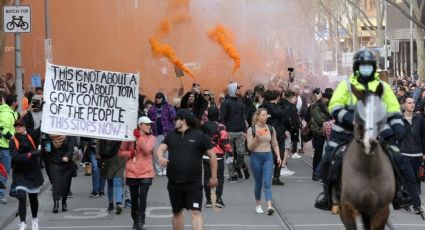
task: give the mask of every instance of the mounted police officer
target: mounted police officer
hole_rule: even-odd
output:
[[[394,146],[402,135],[404,135],[404,128],[399,103],[389,84],[380,80],[379,76],[376,72],[377,66],[377,61],[374,54],[369,50],[360,50],[353,56],[353,74],[346,80],[339,83],[329,103],[329,110],[335,120],[330,139],[325,149],[325,153],[322,159],[322,170],[320,175],[324,186],[324,195],[322,199],[316,199],[315,207],[324,210],[330,210],[331,206],[330,186],[329,175],[335,176],[339,166],[332,166],[335,162],[333,158],[335,151],[338,146],[348,143],[353,139],[353,126],[354,110],[357,100],[351,91],[351,85],[355,87],[359,90],[366,90],[374,93],[380,83],[384,86],[384,91],[381,98],[387,109],[387,123],[384,128],[380,131],[380,137],[390,146]],[[396,194],[398,194],[399,186],[396,186]],[[395,199],[399,199],[396,195]]]

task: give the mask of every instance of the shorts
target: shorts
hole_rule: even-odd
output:
[[[201,211],[202,205],[203,194],[203,190],[202,184],[199,186],[194,186],[194,183],[176,183],[169,181],[167,187],[169,194],[170,201],[172,208],[172,213],[178,213],[184,208],[188,210],[196,210]]]

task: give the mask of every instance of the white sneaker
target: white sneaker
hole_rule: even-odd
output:
[[[22,222],[18,224],[19,228],[19,230],[25,230],[26,228],[26,223],[24,222]]]
[[[290,170],[286,167],[283,167],[281,170],[280,175],[283,176],[291,176],[295,174],[295,172]]]
[[[156,174],[159,176],[163,176],[163,172],[161,171]]]
[[[294,159],[298,159],[302,158],[296,151],[294,154],[293,153],[291,158]]]
[[[39,227],[38,218],[34,218],[33,220],[32,218],[32,230],[39,230]]]
[[[261,214],[265,213],[264,212],[261,206],[262,205],[258,205],[257,207],[256,205],[256,213]]]
[[[167,172],[165,168],[162,172],[162,175],[165,176],[167,175]]]

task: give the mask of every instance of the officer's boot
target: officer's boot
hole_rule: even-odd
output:
[[[327,210],[325,211],[331,210],[331,199],[328,175],[330,167],[330,164],[328,163],[323,162],[321,170],[321,177],[323,185],[323,190],[325,190],[321,193],[320,193],[316,199],[314,207],[323,210]]]

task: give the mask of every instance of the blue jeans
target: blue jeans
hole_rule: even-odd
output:
[[[11,163],[11,158],[9,149],[1,149],[0,152],[1,157],[2,161],[3,164],[6,169],[8,175],[10,175]],[[4,189],[0,189],[0,198],[5,198]],[[7,177],[3,177],[0,179],[6,186],[7,181]]]
[[[123,178],[121,177],[114,177],[111,179],[107,179],[108,183],[108,199],[109,203],[113,203],[115,199],[116,204],[117,203],[121,203],[122,205],[123,195]]]
[[[92,165],[92,180],[93,192],[99,193],[104,191],[105,183],[106,182],[105,178],[101,178],[100,175],[100,171],[98,163],[95,152],[90,151],[88,155],[89,158]]]
[[[256,200],[261,200],[261,191],[263,185],[264,189],[265,197],[266,201],[271,201],[272,197],[272,189],[271,189],[273,169],[273,157],[272,152],[252,152],[250,159],[250,165],[253,172],[254,177],[255,181],[255,187],[254,192]]]

